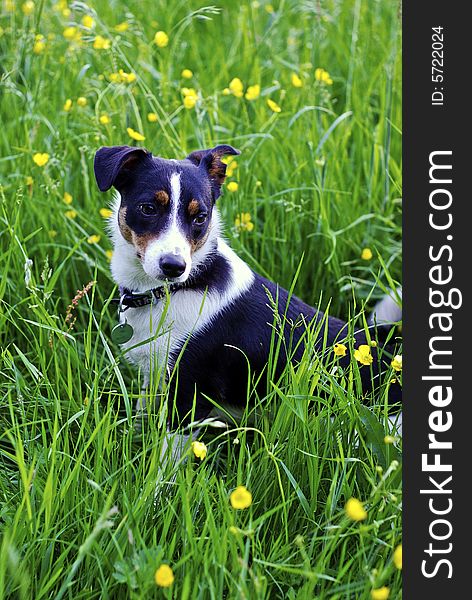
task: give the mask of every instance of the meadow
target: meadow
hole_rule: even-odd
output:
[[[179,464],[159,465],[164,425],[157,405],[137,427],[133,406],[140,392],[141,375],[133,370],[109,336],[117,315],[109,300],[117,295],[108,267],[112,249],[105,232],[111,196],[98,193],[93,176],[93,154],[102,145],[136,144],[166,158],[182,158],[192,150],[227,142],[242,151],[229,165],[225,190],[218,202],[228,242],[254,269],[331,314],[351,318],[351,327],[359,326],[378,298],[401,281],[401,5],[377,0],[245,0],[209,5],[199,0],[101,0],[88,2],[0,0],[0,599],[193,598],[381,599],[401,597],[401,438],[388,422],[386,394],[363,400],[357,386],[360,363],[344,374],[335,369],[336,357],[323,362],[310,355],[271,384],[268,396],[257,400],[261,410],[228,429],[202,432],[207,455],[201,460],[190,452]],[[251,491],[243,508],[234,508],[231,493],[240,485]],[[390,369],[391,385],[401,385],[401,370]],[[161,407],[167,390],[150,389]]]

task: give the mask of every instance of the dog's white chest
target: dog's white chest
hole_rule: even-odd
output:
[[[166,374],[167,367],[173,367],[171,359],[175,359],[185,343],[190,337],[211,326],[212,322],[222,310],[226,309],[239,297],[249,289],[255,277],[250,269],[228,246],[222,239],[218,239],[218,252],[225,258],[228,268],[228,280],[221,292],[216,289],[205,292],[193,289],[183,289],[171,294],[169,299],[162,299],[153,305],[136,308],[130,308],[121,314],[120,321],[129,323],[133,329],[133,337],[122,346],[128,359],[142,369],[147,376],[157,364],[161,369],[161,376]],[[129,289],[151,289],[153,286],[151,281],[146,285],[137,278],[137,260],[135,254],[131,253],[130,245],[122,241],[117,241],[112,265],[115,278],[120,285]]]
[[[162,299],[155,304],[138,308],[130,308],[123,313],[120,319],[122,323],[126,321],[133,329],[133,337],[123,347],[127,352],[129,360],[142,368],[145,372],[149,372],[154,364],[165,367],[169,366],[169,358],[175,355],[189,338],[203,327],[209,323],[214,312],[210,308],[214,303],[202,293],[191,290],[182,290],[173,294],[169,299]]]

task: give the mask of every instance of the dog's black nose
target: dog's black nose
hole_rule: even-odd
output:
[[[160,260],[160,268],[165,277],[172,278],[176,278],[183,274],[186,268],[186,263],[184,259],[180,256],[172,255],[164,255]]]

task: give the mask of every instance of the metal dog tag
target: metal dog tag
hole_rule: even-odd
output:
[[[127,342],[132,338],[134,331],[132,326],[126,322],[118,324],[111,330],[111,337],[113,341],[118,344],[123,344]]]

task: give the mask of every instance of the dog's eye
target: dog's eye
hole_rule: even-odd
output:
[[[157,210],[155,206],[156,205],[144,203],[146,204],[140,204],[139,207],[138,207],[142,214],[146,216],[150,216],[155,215],[157,214]]]
[[[207,215],[203,213],[202,213],[198,215],[193,219],[194,224],[200,226],[204,224],[207,218]]]

